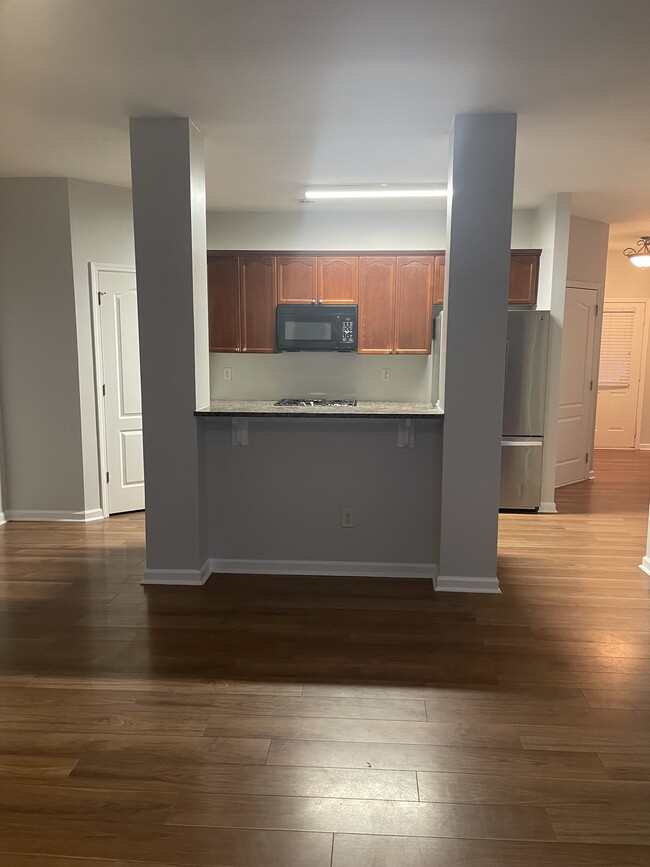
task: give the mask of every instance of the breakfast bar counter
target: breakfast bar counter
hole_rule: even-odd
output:
[[[270,400],[212,400],[209,406],[195,411],[197,417],[261,417],[272,416],[289,417],[364,418],[441,418],[444,412],[430,403],[418,402],[384,401],[359,401],[353,406],[330,406],[319,405],[281,406]]]

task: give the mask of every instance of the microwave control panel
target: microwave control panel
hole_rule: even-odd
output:
[[[354,320],[346,318],[341,320],[341,343],[355,343],[354,326]]]

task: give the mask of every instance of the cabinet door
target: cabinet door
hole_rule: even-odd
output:
[[[419,257],[399,256],[397,260],[397,286],[394,352],[401,354],[427,354],[431,353],[434,256]]]
[[[444,302],[445,259],[445,254],[439,254],[434,257],[433,297],[433,304],[443,304]]]
[[[319,303],[330,304],[358,304],[358,257],[354,256],[348,257],[332,257],[318,256],[317,261],[317,299]]]
[[[278,303],[316,303],[317,298],[316,285],[317,276],[316,257],[290,256],[280,256],[278,260]]]
[[[536,303],[537,297],[539,262],[540,253],[536,252],[519,252],[513,251],[511,255],[509,289],[508,300],[510,304],[519,304],[532,305]]]
[[[359,257],[359,328],[358,353],[391,354],[393,349],[395,298],[396,257]]]
[[[276,348],[276,287],[275,256],[241,256],[240,262],[241,311],[242,327],[242,352],[274,352]]]
[[[238,256],[208,255],[208,294],[209,316],[209,344],[211,352],[234,352],[241,350],[240,305]]]

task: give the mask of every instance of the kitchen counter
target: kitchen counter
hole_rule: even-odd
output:
[[[353,418],[434,418],[443,416],[443,411],[429,403],[389,401],[359,401],[357,405],[352,407],[325,407],[321,406],[309,407],[300,406],[296,407],[276,406],[274,401],[233,400],[212,400],[210,406],[195,411],[195,415],[201,417],[265,417],[270,416],[289,417],[293,416],[302,417]]]

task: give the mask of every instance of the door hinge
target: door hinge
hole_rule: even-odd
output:
[[[106,387],[104,383],[102,386],[102,396],[106,397]]]
[[[593,391],[594,382],[592,379],[590,382],[590,392]]]
[[[585,463],[588,463],[589,457],[589,453],[587,452],[585,456]]]
[[[594,310],[596,318],[597,317],[599,312],[599,306],[600,305],[596,304]]]
[[[109,471],[106,471],[106,483],[108,484],[110,481],[110,476]]]

